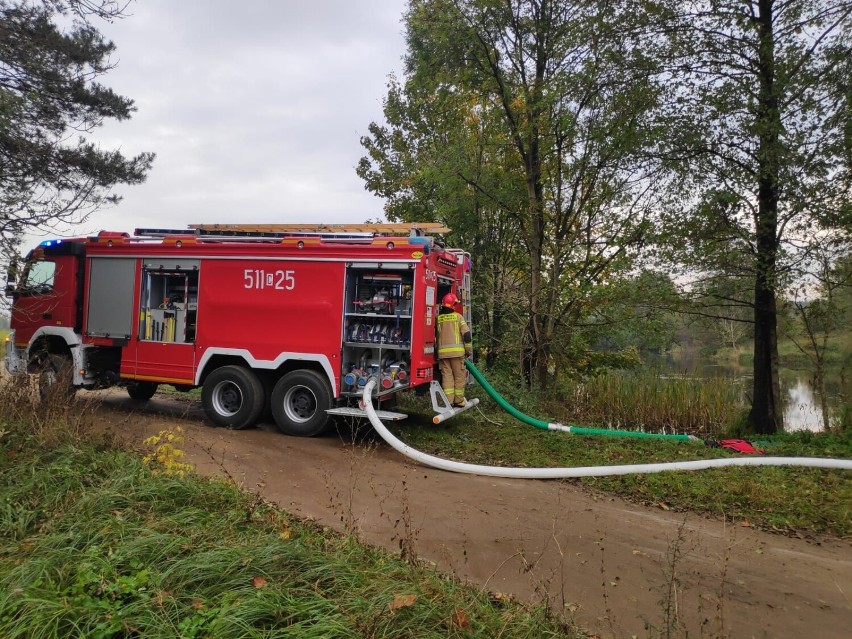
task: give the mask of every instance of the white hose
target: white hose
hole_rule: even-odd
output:
[[[852,470],[852,460],[825,458],[787,457],[766,457],[760,456],[699,460],[683,462],[564,468],[513,468],[490,466],[451,461],[421,452],[407,445],[394,436],[379,419],[372,405],[371,394],[376,384],[375,379],[370,379],[363,390],[363,403],[368,417],[374,428],[385,441],[404,456],[429,466],[454,472],[508,478],[545,479],[587,477],[661,472],[679,470],[696,470],[729,466],[794,466]]]

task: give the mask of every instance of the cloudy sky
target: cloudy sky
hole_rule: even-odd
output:
[[[382,100],[390,73],[400,74],[404,45],[402,18],[406,0],[203,0],[135,0],[129,7],[132,16],[111,24],[97,23],[102,33],[116,44],[118,67],[103,77],[103,83],[135,101],[138,110],[130,121],[106,124],[95,135],[105,148],[120,148],[127,156],[150,150],[158,154],[146,184],[119,189],[124,199],[118,206],[93,215],[86,224],[73,230],[86,233],[102,228],[131,231],[137,227],[185,228],[190,223],[227,223],[362,222],[382,215],[382,201],[366,191],[354,168],[363,154],[359,142],[371,121],[382,121]]]

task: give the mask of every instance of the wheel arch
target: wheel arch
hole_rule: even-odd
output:
[[[285,374],[298,370],[310,370],[319,374],[328,384],[334,399],[339,397],[337,376],[327,356],[319,354],[286,352],[282,352],[273,360],[255,358],[248,349],[214,348],[208,348],[201,357],[196,374],[196,385],[201,386],[209,374],[217,368],[227,365],[234,365],[243,366],[252,370],[260,377],[267,380],[273,384]]]
[[[43,327],[34,334],[27,349],[27,372],[32,373],[37,372],[45,356],[52,354],[64,355],[73,358],[75,365],[75,369],[80,367],[75,354],[80,344],[80,337],[72,329],[57,327]]]

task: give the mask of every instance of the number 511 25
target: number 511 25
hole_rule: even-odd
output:
[[[263,269],[244,269],[244,287],[247,289],[260,289],[293,290],[295,287],[295,272],[291,270],[283,270],[267,271]]]

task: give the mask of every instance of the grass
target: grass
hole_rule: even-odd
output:
[[[800,536],[825,535],[844,538],[852,535],[849,505],[852,501],[852,472],[786,467],[731,467],[701,471],[685,471],[570,480],[642,503],[677,511],[695,511],[766,529]],[[428,414],[425,398],[409,399],[404,408],[412,417],[389,427],[407,444],[431,454],[472,463],[512,467],[567,467],[649,463],[738,456],[733,452],[692,443],[601,437],[584,437],[537,429],[522,423],[496,408],[496,403],[470,387],[472,395],[482,396],[480,409],[470,410],[437,428],[424,418],[415,417]],[[773,436],[757,443],[768,456],[816,456],[852,459],[852,431],[838,434],[797,433]],[[526,402],[533,405],[520,409],[534,417],[549,418],[527,398]],[[517,390],[506,388],[506,396]]]
[[[829,335],[824,355],[825,365],[829,367],[849,366],[852,362],[852,331],[838,332]],[[779,357],[783,366],[793,369],[809,371],[813,369],[813,362],[812,357],[803,353],[797,345],[790,338],[784,338],[779,341]],[[798,342],[807,349],[811,348],[805,338],[799,336]]]
[[[553,619],[548,607],[529,607],[462,586],[452,578],[292,516],[224,481],[173,475],[145,465],[140,455],[88,439],[87,413],[78,402],[40,405],[32,387],[6,381],[0,387],[0,634],[5,637],[439,637],[570,637],[579,635]],[[800,468],[732,468],[707,471],[666,473],[580,480],[585,486],[670,510],[696,511],[787,534],[849,537],[852,473]],[[436,428],[431,422],[427,398],[407,397],[405,407],[413,417],[391,427],[406,443],[428,452],[469,462],[511,466],[580,466],[672,461],[736,455],[696,444],[600,437],[586,438],[539,430],[516,421],[483,396],[482,411],[471,410]],[[770,454],[852,458],[852,433],[828,435],[795,434],[775,437],[759,443]],[[498,382],[494,385],[522,410],[536,417],[549,417],[559,406]]]
[[[829,336],[824,355],[826,367],[849,367],[852,363],[852,331],[837,331]],[[802,352],[793,340],[786,336],[779,338],[778,347],[780,364],[782,368],[803,371],[812,371],[814,366],[812,357]],[[753,345],[749,341],[736,349],[725,347],[719,348],[711,357],[712,361],[732,367],[741,367],[749,371],[753,365]],[[801,336],[796,339],[805,349],[810,349],[807,339]]]
[[[91,436],[91,413],[81,401],[68,402],[60,393],[43,403],[27,378],[0,378],[0,635],[6,639],[26,638],[205,637],[563,637],[580,636],[553,616],[546,605],[526,607],[501,595],[475,590],[416,561],[407,561],[315,524],[298,519],[226,481],[206,479],[185,470],[176,449],[169,448],[181,440],[166,433],[150,441],[151,464],[136,452],[117,449]]]
[[[89,445],[62,444],[48,451],[34,446],[7,447],[0,461],[0,490],[4,496],[0,510],[0,635],[6,638],[127,637],[428,637],[572,637],[568,629],[551,619],[545,607],[528,608],[463,586],[453,579],[422,566],[412,566],[380,550],[360,544],[354,539],[297,519],[223,481],[152,473],[134,453]]]

